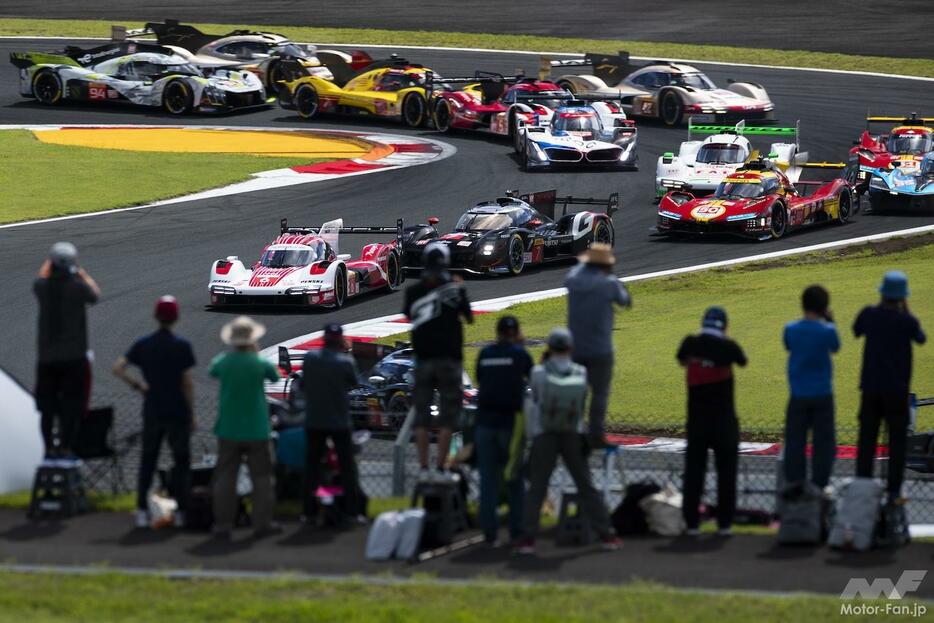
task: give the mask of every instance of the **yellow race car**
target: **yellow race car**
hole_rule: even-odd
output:
[[[412,128],[422,126],[429,118],[427,98],[430,69],[395,56],[385,60],[375,61],[363,53],[357,52],[344,58],[337,54],[318,55],[332,73],[333,81],[312,75],[303,75],[296,66],[294,73],[286,61],[281,62],[285,78],[278,91],[278,101],[282,108],[296,111],[302,118],[310,119],[322,114],[371,115],[401,121]]]

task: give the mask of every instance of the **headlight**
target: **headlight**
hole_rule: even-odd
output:
[[[484,255],[491,255],[494,250],[496,244],[492,243],[485,243],[482,248],[481,253]]]
[[[530,142],[531,152],[532,157],[537,160],[542,162],[547,161],[547,157],[545,153],[538,144],[534,142]]]
[[[889,186],[884,179],[878,176],[873,176],[870,181],[870,187],[884,190],[888,190]]]

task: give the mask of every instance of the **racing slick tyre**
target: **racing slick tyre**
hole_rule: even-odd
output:
[[[403,278],[403,272],[401,262],[398,253],[394,252],[391,252],[387,260],[387,290],[391,291],[395,291],[400,288]]]
[[[663,123],[669,126],[676,126],[680,124],[683,116],[683,105],[680,96],[674,91],[669,90],[662,93],[659,102],[659,116]]]
[[[521,156],[525,152],[526,136],[525,132],[520,131],[515,131],[513,137],[513,145],[515,152]]]
[[[189,85],[182,80],[173,80],[166,85],[163,92],[162,103],[164,110],[170,114],[175,115],[182,115],[191,111],[193,100],[193,94]]]
[[[333,309],[338,309],[342,308],[346,300],[347,282],[347,275],[344,268],[339,268],[336,273],[334,280],[334,298]]]
[[[60,78],[51,70],[46,69],[38,71],[33,79],[32,87],[34,95],[38,102],[45,105],[56,105],[62,102],[63,96],[63,88]]]
[[[852,203],[851,194],[847,191],[845,191],[840,194],[839,199],[838,214],[836,220],[837,224],[844,224],[849,221],[852,211]]]
[[[402,117],[405,124],[410,127],[416,128],[421,126],[425,123],[427,116],[427,104],[424,97],[417,93],[413,92],[406,95],[402,104]]]
[[[593,243],[601,243],[608,244],[612,246],[615,242],[614,238],[614,234],[609,224],[605,220],[601,220],[596,223],[593,235]]]
[[[442,98],[435,103],[433,114],[433,120],[436,130],[443,133],[449,132],[451,129],[453,114],[450,104],[446,99]]]
[[[525,245],[522,237],[518,234],[513,234],[509,241],[507,248],[507,257],[506,255],[507,266],[511,275],[519,275],[522,271],[525,265]]]
[[[302,84],[296,90],[293,97],[293,102],[300,117],[307,119],[315,117],[319,110],[319,97],[314,87],[309,84]]]
[[[386,407],[388,414],[389,426],[393,432],[398,432],[403,426],[409,410],[409,400],[403,392],[398,392],[391,397]]]
[[[558,87],[566,90],[572,94],[572,95],[576,95],[576,90],[574,85],[570,81],[562,80],[556,83]]]
[[[275,62],[270,65],[267,72],[267,82],[266,86],[267,94],[271,96],[277,95],[279,90],[279,82],[283,80],[284,78],[279,62]]]
[[[770,209],[771,217],[771,228],[770,233],[771,239],[776,240],[784,236],[787,230],[787,212],[784,207],[780,202],[776,202]]]

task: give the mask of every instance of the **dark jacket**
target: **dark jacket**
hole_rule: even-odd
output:
[[[97,303],[97,297],[88,284],[73,273],[66,273],[55,270],[50,277],[36,279],[33,289],[39,303],[38,344],[38,362],[43,363],[67,362],[86,358],[88,348],[86,310],[86,305]]]
[[[412,324],[412,343],[417,359],[446,359],[463,360],[463,335],[462,319],[472,322],[472,310],[463,284],[452,280],[446,275],[436,281],[425,278],[408,288],[405,292],[404,313]]]
[[[706,332],[686,337],[682,343],[676,357],[687,368],[688,400],[688,417],[703,417],[708,414],[735,416],[733,365],[745,366],[747,362],[745,354],[736,342],[724,336]]]
[[[349,411],[348,392],[358,384],[356,369],[352,358],[345,354],[326,348],[309,351],[305,354],[303,362],[302,385],[306,400],[306,428],[314,430],[347,430],[352,428],[352,422]]]
[[[883,305],[866,307],[859,314],[852,328],[856,337],[866,336],[866,340],[864,348],[860,387],[863,391],[877,393],[908,394],[912,371],[912,341],[921,344],[925,343],[926,337],[916,317],[905,311]]]

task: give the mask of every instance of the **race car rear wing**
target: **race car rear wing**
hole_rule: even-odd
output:
[[[610,87],[616,86],[637,67],[631,64],[629,53],[625,51],[621,51],[616,55],[597,53],[586,53],[583,59],[572,59],[554,60],[546,56],[540,57],[539,77],[543,80],[550,76],[554,67],[593,67],[593,75],[603,80]]]
[[[395,226],[344,226],[341,219],[327,222],[319,227],[290,227],[287,218],[281,218],[280,223],[280,234],[316,234],[323,237],[332,236],[335,242],[328,241],[337,253],[338,247],[335,237],[340,234],[394,234],[398,252],[403,253],[403,243],[404,219],[398,219]]]
[[[891,116],[875,116],[867,115],[866,119],[867,125],[867,130],[873,124],[892,124],[915,125],[930,123],[934,123],[934,117],[918,117],[917,113],[913,112],[908,115],[903,117]]]
[[[526,202],[544,215],[552,219],[556,218],[556,207],[560,204],[562,208],[561,216],[567,215],[569,206],[599,206],[604,208],[604,212],[611,217],[619,208],[619,192],[614,192],[604,199],[600,198],[585,198],[569,196],[558,197],[555,189],[519,195],[517,191],[507,191],[507,196],[514,197]]]
[[[15,66],[21,69],[26,69],[32,66],[45,64],[50,65],[63,65],[80,66],[79,63],[72,58],[61,53],[35,52],[10,52],[10,62]]]
[[[747,126],[745,120],[741,120],[734,125],[695,124],[692,116],[688,118],[688,140],[693,140],[694,135],[735,134],[741,136],[770,136],[793,137],[795,144],[799,145],[799,130],[800,122],[796,120],[795,127],[755,126]]]
[[[525,78],[518,70],[517,75],[509,76],[494,72],[476,71],[473,76],[455,77],[439,77],[430,71],[426,73],[426,95],[430,100],[433,93],[438,90],[438,86],[454,84],[469,84],[480,83],[483,102],[494,101],[500,97],[507,87]]]

